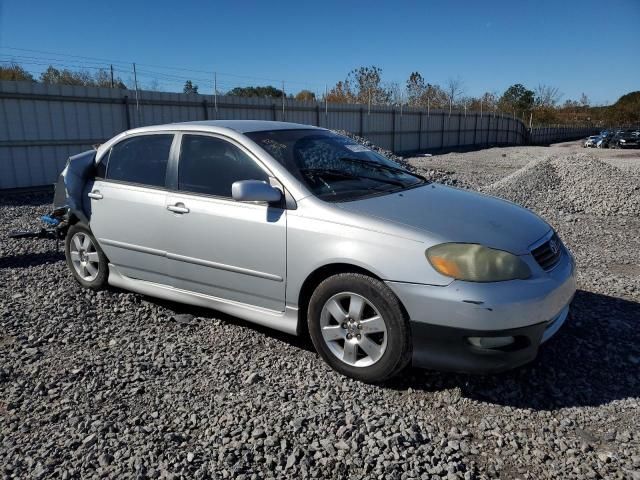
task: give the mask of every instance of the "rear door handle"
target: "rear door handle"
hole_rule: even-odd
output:
[[[168,205],[166,209],[172,212],[181,214],[185,214],[190,212],[189,208],[185,207],[183,203],[177,203],[174,205]]]
[[[94,191],[88,193],[88,197],[92,199],[98,200],[103,198],[103,195],[98,190],[94,190]]]

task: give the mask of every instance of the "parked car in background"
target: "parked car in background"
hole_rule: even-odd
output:
[[[366,382],[379,382],[396,374],[407,365],[468,372],[497,372],[534,360],[540,345],[553,336],[566,320],[576,286],[575,261],[550,225],[533,213],[508,201],[430,182],[355,141],[325,129],[290,123],[261,121],[207,121],[150,126],[123,132],[95,150],[71,158],[58,185],[72,211],[64,248],[69,269],[79,284],[92,290],[111,285],[152,296],[212,308],[292,335],[308,332],[319,355],[338,372]]]
[[[620,149],[625,148],[638,148],[640,145],[640,138],[637,131],[631,130],[628,130],[617,133],[611,140],[609,146],[611,148],[616,148]]]
[[[583,147],[587,148],[588,147],[596,147],[597,141],[602,137],[598,136],[589,136],[585,141],[583,145]]]
[[[598,148],[608,148],[610,140],[612,139],[615,134],[612,132],[608,131],[601,135],[596,144],[597,149]]]

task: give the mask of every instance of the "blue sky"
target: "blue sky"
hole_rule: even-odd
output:
[[[128,62],[138,62],[143,85],[155,79],[162,85],[173,86],[192,75],[204,93],[211,92],[210,74],[169,70],[164,67],[182,67],[205,72],[217,71],[221,90],[237,85],[276,83],[284,79],[286,91],[295,92],[306,87],[318,92],[345,77],[352,68],[373,64],[383,68],[383,80],[404,83],[411,72],[417,70],[431,83],[443,83],[450,77],[460,77],[468,95],[478,95],[488,90],[500,93],[512,83],[522,83],[533,89],[539,82],[558,87],[565,98],[577,99],[584,91],[594,103],[612,102],[627,91],[640,90],[640,0],[492,1],[324,1],[320,2],[288,1],[156,1],[152,2],[111,0],[105,2],[24,0],[0,0],[0,60],[15,59],[32,62],[27,68],[38,72],[50,58],[61,64],[94,66],[109,63],[74,57],[63,57],[11,48],[35,50],[117,61],[124,80],[130,76]]]

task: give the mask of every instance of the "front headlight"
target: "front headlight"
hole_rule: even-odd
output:
[[[446,276],[461,280],[480,282],[491,282],[530,278],[531,272],[527,264],[517,256],[507,252],[486,247],[478,244],[444,243],[432,247],[426,250],[425,254],[428,260],[435,270]]]

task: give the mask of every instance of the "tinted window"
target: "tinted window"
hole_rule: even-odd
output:
[[[137,136],[120,142],[111,149],[107,167],[107,178],[111,179],[153,186],[164,186],[166,170],[173,135],[169,134]]]
[[[259,180],[268,181],[268,175],[251,158],[238,148],[226,141],[212,137],[192,135],[184,135],[182,142],[179,167],[179,190],[200,193],[223,197],[231,197],[231,189],[234,182],[242,180]]]

